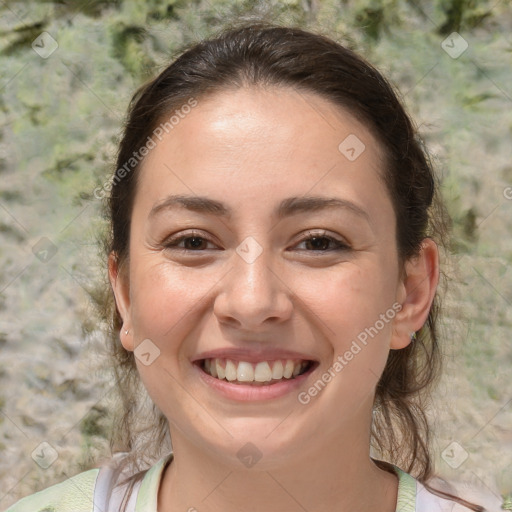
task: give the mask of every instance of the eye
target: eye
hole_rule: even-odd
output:
[[[199,252],[217,247],[210,241],[199,233],[192,232],[188,234],[175,235],[166,239],[162,244],[166,249],[196,252]],[[207,247],[209,243],[214,247]]]
[[[305,235],[304,235],[296,246],[304,245],[306,249],[298,249],[301,250],[305,250],[308,252],[326,252],[346,250],[351,248],[345,243],[331,236],[326,235],[325,232],[321,232],[315,233],[309,232]]]

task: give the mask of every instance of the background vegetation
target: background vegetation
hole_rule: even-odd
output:
[[[396,84],[433,155],[454,222],[453,257],[446,270],[453,278],[445,300],[445,347],[447,369],[431,412],[436,424],[437,471],[445,477],[475,482],[505,496],[512,491],[512,350],[509,336],[512,326],[512,188],[511,140],[512,124],[512,8],[510,0],[297,0],[259,2],[251,0],[150,0],[0,1],[0,455],[0,508],[4,509],[19,498],[95,465],[102,456],[108,456],[109,414],[115,396],[108,375],[99,367],[104,353],[102,336],[91,306],[90,295],[97,292],[98,277],[96,233],[104,226],[93,190],[108,178],[128,101],[138,84],[157,73],[182,46],[212,34],[229,20],[259,14],[283,24],[294,24],[324,32],[360,51]],[[45,470],[34,462],[32,454],[43,441],[49,443],[59,457]],[[39,56],[31,45],[45,31],[59,46],[47,59]],[[453,31],[458,33],[469,46],[457,59],[450,56],[441,45],[454,46]],[[446,456],[453,441],[457,460],[467,457],[456,469]]]

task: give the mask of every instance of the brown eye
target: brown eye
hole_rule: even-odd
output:
[[[301,250],[305,250],[309,252],[315,251],[322,252],[327,252],[339,250],[347,250],[350,248],[346,244],[332,237],[321,234],[316,235],[310,235],[304,238],[300,241],[298,245],[303,245],[304,249],[298,249]]]
[[[185,237],[181,239],[184,241],[184,248],[187,249],[193,250],[202,249],[206,248],[207,242],[204,238],[200,237]]]
[[[191,233],[192,234],[184,234],[170,237],[163,242],[162,245],[165,249],[180,251],[201,252],[205,250],[218,248],[213,243],[203,236]]]
[[[305,242],[307,248],[313,250],[328,250],[332,241],[332,240],[326,237],[312,237],[308,239]]]

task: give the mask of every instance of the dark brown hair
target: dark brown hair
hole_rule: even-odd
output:
[[[160,123],[193,98],[199,101],[207,95],[234,88],[249,87],[285,87],[316,94],[356,116],[374,135],[385,153],[384,181],[396,215],[396,240],[401,268],[404,262],[418,254],[424,239],[429,236],[441,247],[446,246],[447,218],[431,163],[414,126],[390,84],[374,67],[352,51],[326,36],[290,27],[284,27],[258,22],[227,29],[215,37],[198,43],[188,48],[155,78],[141,87],[133,96],[117,158],[116,169],[126,168],[135,151],[144,146]],[[389,463],[397,465],[426,485],[433,473],[426,408],[432,386],[440,372],[440,360],[438,324],[439,294],[436,294],[427,322],[417,333],[417,340],[401,350],[391,350],[376,391],[372,429],[372,446],[384,460],[374,460],[378,466],[392,472]],[[129,452],[136,466],[145,454],[151,459],[159,455],[161,446],[169,446],[168,421],[154,405],[154,414],[144,429],[139,426],[138,402],[144,398],[132,352],[126,351],[119,342],[119,331],[123,323],[110,295],[110,338],[114,369],[122,406],[110,447]],[[115,253],[120,269],[128,262],[130,220],[137,187],[139,163],[114,181],[108,203],[111,231],[107,251]],[[438,489],[437,494],[453,499],[475,511],[485,510]],[[141,471],[129,480],[132,485],[145,473]],[[147,439],[139,447],[135,447],[138,437]]]

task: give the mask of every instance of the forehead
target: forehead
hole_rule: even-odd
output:
[[[201,195],[217,195],[217,199],[230,200],[234,206],[241,205],[249,197],[259,196],[267,201],[279,195],[303,195],[314,188],[314,193],[331,192],[371,192],[386,196],[381,176],[384,166],[383,152],[368,128],[347,111],[316,94],[287,87],[249,87],[233,90],[225,90],[197,99],[197,105],[180,118],[148,154],[142,166],[137,197],[157,201],[165,194],[183,192]],[[229,191],[229,197],[222,196]]]
[[[211,93],[197,100],[197,105],[179,119],[173,115],[175,124],[169,133],[181,132],[182,142],[199,145],[205,142],[197,137],[199,132],[226,149],[231,141],[235,143],[250,138],[251,145],[260,144],[270,151],[275,144],[267,147],[268,142],[285,142],[298,148],[301,141],[315,141],[315,148],[307,147],[312,154],[312,149],[331,151],[338,148],[338,144],[348,135],[364,139],[371,148],[371,153],[380,157],[380,146],[370,132],[370,128],[347,109],[313,92],[287,86],[252,86],[246,87],[225,89]]]

